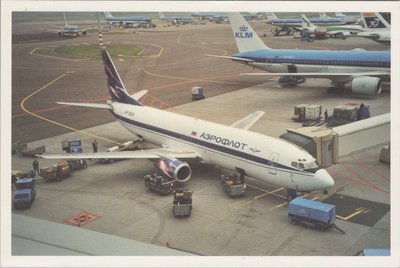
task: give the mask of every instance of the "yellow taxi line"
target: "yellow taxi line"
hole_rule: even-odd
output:
[[[95,137],[98,139],[113,143],[115,144],[122,145],[122,144],[94,134],[89,133],[85,131],[76,129],[72,127],[63,124],[49,119],[36,114],[30,111],[25,107],[25,103],[33,96],[45,89],[59,80],[63,78],[68,74],[64,73],[37,90],[30,94],[21,101],[20,106],[22,110],[31,115],[35,117],[48,122],[59,126],[64,128],[84,134],[90,136]]]

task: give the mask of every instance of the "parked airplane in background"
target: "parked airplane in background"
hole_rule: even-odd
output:
[[[279,26],[283,27],[284,26],[288,26],[301,27],[302,23],[302,19],[300,18],[288,18],[282,19],[277,17],[274,13],[268,11],[267,16],[267,23],[275,26]],[[316,25],[320,26],[329,25],[341,25],[346,23],[340,19],[336,18],[310,18],[309,20]]]
[[[324,34],[325,35],[335,38],[340,37],[344,39],[346,37],[355,35],[360,32],[363,31],[363,27],[360,25],[341,25],[321,26],[317,26],[312,23],[304,14],[301,15],[303,22],[301,30],[307,30],[311,32]]]
[[[376,96],[381,92],[383,82],[390,82],[390,74],[391,60],[390,51],[367,51],[358,49],[346,51],[312,50],[288,49],[272,49],[265,45],[258,35],[242,17],[239,13],[230,13],[229,15],[234,37],[239,51],[239,53],[232,56],[221,56],[209,55],[215,57],[231,59],[237,62],[242,63],[260,69],[269,71],[265,73],[251,73],[246,75],[276,75],[283,76],[287,75],[300,77],[325,78],[330,79],[335,87],[339,89],[344,90],[346,84],[349,84],[352,91],[357,94],[371,95]]]
[[[151,24],[151,18],[150,18],[146,16],[140,16],[120,17],[115,17],[109,12],[104,12],[105,18],[105,20],[109,22],[110,23],[117,23],[122,26],[128,26],[138,24]]]
[[[78,25],[72,25],[67,23],[67,21],[65,13],[64,14],[64,18],[65,24],[61,30],[58,30],[58,35],[66,36],[66,35],[70,36],[74,36],[76,37],[80,35],[86,35],[86,31],[81,29],[80,29]]]
[[[192,23],[194,22],[193,17],[189,16],[166,16],[162,13],[160,11],[159,16],[161,20],[171,22],[175,24],[187,24]]]
[[[200,18],[204,20],[205,19],[207,19],[211,21],[227,21],[229,20],[227,12],[198,12],[190,14],[194,17]],[[247,13],[242,15],[245,18],[243,19],[249,20],[258,19],[259,17],[257,13]]]
[[[340,12],[336,12],[335,18],[337,18],[341,20],[347,24],[353,24],[358,22],[360,18],[355,16],[348,16]],[[326,13],[322,12],[320,14],[320,18],[331,18]]]
[[[314,158],[306,151],[286,141],[247,130],[265,113],[261,111],[256,111],[231,125],[227,126],[142,105],[138,100],[148,92],[144,90],[130,96],[126,90],[124,85],[107,50],[103,47],[101,52],[110,95],[112,99],[105,104],[83,103],[71,103],[59,102],[59,104],[108,109],[123,126],[143,139],[160,146],[160,148],[146,150],[110,152],[47,155],[38,155],[38,157],[50,159],[96,159],[131,158],[154,159],[161,161],[166,173],[172,178],[180,182],[185,182],[189,180],[192,172],[188,163],[182,161],[182,159],[198,159],[210,164],[219,166],[255,179],[287,188],[289,199],[295,197],[298,191],[324,190],[334,185],[334,181],[327,171],[317,165]]]
[[[365,12],[361,14],[361,19],[364,27],[364,31],[357,34],[359,36],[371,39],[377,42],[384,43],[390,43],[391,39],[391,26],[379,13]]]

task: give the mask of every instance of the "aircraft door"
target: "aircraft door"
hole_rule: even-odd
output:
[[[266,58],[266,62],[267,66],[272,66],[272,58],[273,57],[269,56]]]
[[[272,152],[274,153],[271,153],[270,160],[270,165],[268,166],[268,170],[269,174],[277,175],[277,162],[279,158],[279,155],[280,154]]]
[[[297,66],[292,64],[290,65],[288,65],[288,72],[291,73],[297,73]]]
[[[328,69],[328,60],[326,59],[324,60],[323,61],[323,68],[324,70]]]

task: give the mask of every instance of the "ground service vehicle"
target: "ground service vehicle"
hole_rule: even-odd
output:
[[[17,179],[28,178],[34,178],[35,176],[35,174],[33,170],[27,170],[23,171],[19,170],[13,170],[11,173],[12,184],[15,185]]]
[[[53,180],[60,181],[71,174],[73,170],[70,164],[66,161],[60,161],[55,165],[53,165],[49,167],[45,167],[40,169],[40,176],[44,178],[46,180]]]
[[[221,175],[221,183],[225,192],[231,197],[241,196],[245,193],[246,187],[244,183],[244,179],[238,178],[237,174],[233,174],[229,175]]]
[[[157,172],[156,174],[148,175],[144,176],[145,184],[145,186],[149,188],[151,192],[152,191],[158,192],[159,194],[164,195],[169,194],[175,189],[177,181],[173,180],[169,180]]]
[[[174,192],[173,208],[173,213],[175,217],[182,216],[189,216],[191,215],[192,205],[192,192],[186,190],[179,189]]]
[[[310,225],[322,231],[326,231],[332,228],[336,229],[343,233],[345,232],[340,229],[333,223],[336,218],[336,207],[337,206],[308,199],[304,198],[298,197],[289,202],[288,210],[288,215],[290,218],[292,224],[296,224],[301,223],[306,225]]]
[[[13,202],[14,208],[19,209],[21,209],[30,208],[35,199],[36,195],[36,191],[34,187],[34,182],[32,178],[25,178],[21,179],[17,179],[15,184],[16,190],[13,197]]]
[[[69,139],[62,141],[62,148],[65,152],[70,153],[82,153],[82,151],[81,140],[79,139],[73,138],[75,139]]]

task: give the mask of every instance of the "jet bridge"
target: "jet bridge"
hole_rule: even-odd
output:
[[[279,137],[303,148],[316,158],[317,162],[324,167],[329,167],[330,165],[338,163],[340,158],[378,147],[390,144],[390,113],[370,118],[332,128],[320,127],[304,127],[297,129],[288,129],[286,133]]]

